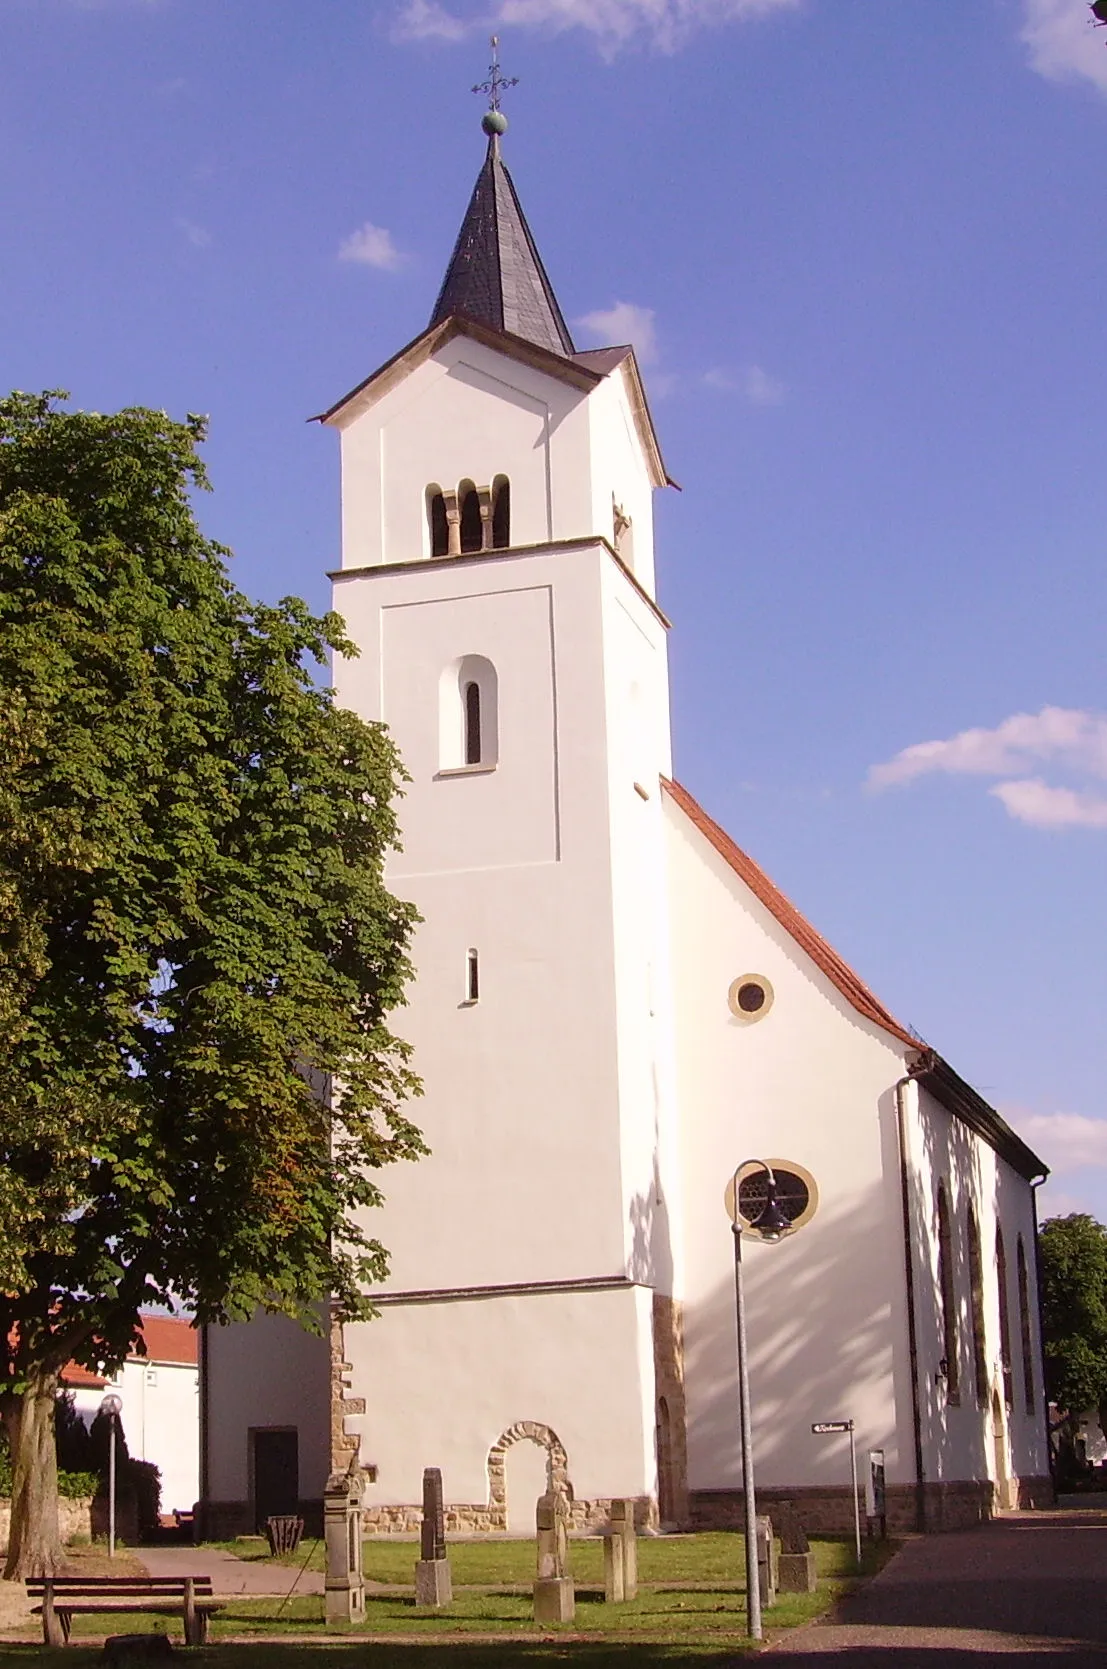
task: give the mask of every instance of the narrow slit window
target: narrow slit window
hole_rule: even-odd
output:
[[[510,544],[510,485],[507,477],[497,477],[493,485],[492,534],[493,549],[507,548]]]
[[[434,487],[428,491],[428,511],[431,551],[432,558],[445,557],[449,550],[449,530],[446,506],[443,493]]]
[[[960,1394],[957,1325],[952,1264],[952,1244],[948,1206],[944,1185],[939,1183],[937,1195],[938,1241],[938,1279],[941,1320],[943,1359],[948,1402],[953,1405],[959,1404]]]
[[[1017,1277],[1024,1400],[1025,1410],[1028,1415],[1035,1412],[1034,1357],[1031,1328],[1028,1271],[1023,1238],[1019,1234],[1016,1247]]]
[[[1001,1227],[997,1225],[996,1238],[996,1265],[999,1307],[1000,1349],[1005,1402],[1009,1409],[1013,1407],[1013,1380],[1011,1338],[1008,1291],[1008,1275],[1004,1240]]]
[[[483,529],[479,495],[472,483],[464,483],[460,492],[460,541],[462,553],[479,553],[483,547]]]
[[[470,681],[465,684],[464,697],[465,748],[465,763],[469,765],[480,764],[482,759],[481,738],[481,698],[479,684],[475,681]]]
[[[474,948],[470,948],[467,953],[466,964],[466,1002],[473,1003],[478,1001],[480,996],[479,981],[479,960],[478,951]]]
[[[969,1261],[971,1316],[974,1358],[974,1379],[977,1404],[982,1408],[987,1406],[989,1399],[988,1366],[984,1313],[983,1273],[981,1240],[975,1211],[970,1203],[967,1210],[967,1234]]]

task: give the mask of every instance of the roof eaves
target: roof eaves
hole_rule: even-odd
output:
[[[615,368],[623,371],[629,385],[629,394],[633,416],[646,451],[654,487],[671,486],[680,490],[678,484],[671,478],[666,468],[636,355],[631,346],[620,360]]]
[[[307,421],[329,424],[353,402],[375,388],[377,399],[455,335],[464,335],[584,391],[589,391],[603,381],[603,374],[521,337],[495,329],[462,313],[456,313],[430,326],[328,409]]]
[[[860,1015],[912,1049],[924,1049],[925,1045],[895,1019],[858,976],[759,867],[703,809],[681,785],[667,778],[661,778],[662,788],[704,836],[716,851]]]
[[[1011,1128],[996,1110],[935,1051],[927,1050],[912,1075],[948,1111],[976,1132],[1027,1181],[1045,1180],[1050,1170],[1040,1158]]]

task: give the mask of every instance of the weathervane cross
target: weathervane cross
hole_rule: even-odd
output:
[[[518,77],[507,78],[502,75],[499,60],[499,39],[495,34],[490,39],[492,55],[487,77],[484,81],[473,86],[471,92],[487,94],[490,111],[500,111],[500,96],[503,91],[518,85]]]

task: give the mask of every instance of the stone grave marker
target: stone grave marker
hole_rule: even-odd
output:
[[[415,1599],[417,1607],[441,1607],[452,1603],[452,1582],[450,1566],[446,1554],[442,1476],[439,1467],[423,1469],[423,1512],[420,1541],[420,1557],[415,1566]]]
[[[779,1591],[808,1593],[815,1592],[817,1584],[814,1555],[811,1551],[808,1538],[792,1502],[781,1502],[776,1509],[781,1545],[779,1560]]]
[[[756,1519],[756,1535],[757,1565],[762,1607],[767,1609],[775,1603],[778,1573],[778,1556],[774,1538],[772,1520],[767,1516],[759,1515]]]
[[[549,1491],[538,1499],[536,1510],[537,1556],[537,1576],[534,1585],[535,1620],[541,1622],[565,1622],[573,1620],[575,1613],[575,1591],[569,1568],[568,1539],[568,1503],[561,1492]]]
[[[611,1502],[609,1531],[604,1537],[604,1570],[605,1600],[609,1603],[619,1603],[637,1598],[637,1540],[633,1501],[616,1499]]]
[[[325,1619],[328,1624],[361,1621],[364,1616],[364,1580],[362,1570],[362,1512],[364,1477],[355,1457],[347,1471],[335,1471],[327,1480],[324,1490],[325,1584]]]

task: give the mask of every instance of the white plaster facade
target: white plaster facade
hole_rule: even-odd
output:
[[[758,1486],[843,1516],[844,1453],[809,1431],[814,1420],[854,1418],[861,1450],[880,1448],[907,1519],[929,1490],[973,1514],[991,1509],[993,1481],[1046,1475],[1033,1262],[1033,1155],[878,1003],[671,778],[665,619],[655,603],[651,492],[666,482],[632,353],[562,357],[462,318],[447,317],[324,416],[341,437],[343,554],[333,598],[361,655],[334,668],[340,702],[389,726],[410,774],[389,884],[419,909],[410,1005],[398,1019],[426,1088],[416,1111],[432,1156],[382,1178],[387,1200],[370,1225],[392,1254],[378,1320],[345,1328],[350,1433],[377,1474],[366,1503],[384,1528],[409,1528],[425,1465],[440,1465],[459,1523],[504,1528],[499,1439],[526,1421],[565,1459],[578,1503],[631,1495],[673,1518],[727,1519],[740,1478],[736,1431],[732,1250],[722,1191],[738,1162],[754,1156],[798,1164],[816,1179],[819,1209],[791,1239],[747,1249]],[[285,1426],[300,1433],[300,1495],[317,1500],[328,1464],[331,1390],[320,1345],[271,1320],[207,1335],[206,1495],[218,1517],[251,1516],[250,1433]],[[983,1326],[1001,1412],[976,1406],[967,1356],[957,1409],[935,1376],[942,1356],[935,1217],[937,1180],[945,1177],[961,1241],[970,1197],[987,1247],[1003,1224],[1016,1335],[1015,1243],[1027,1249],[1034,1409],[1028,1413],[999,1368],[998,1288],[986,1259]],[[434,557],[431,498],[510,480],[510,535],[503,548]],[[767,978],[774,1001],[756,1024],[734,1017],[727,992],[744,973]],[[966,1352],[967,1264],[959,1251],[953,1273]],[[471,745],[468,686],[478,689],[480,739]]]
[[[146,1316],[142,1328],[147,1355],[131,1355],[112,1379],[102,1379],[81,1370],[64,1377],[77,1412],[90,1426],[108,1390],[117,1393],[123,1402],[120,1420],[131,1457],[157,1465],[161,1479],[161,1513],[191,1512],[200,1495],[199,1375],[196,1331],[185,1321],[163,1316]]]

